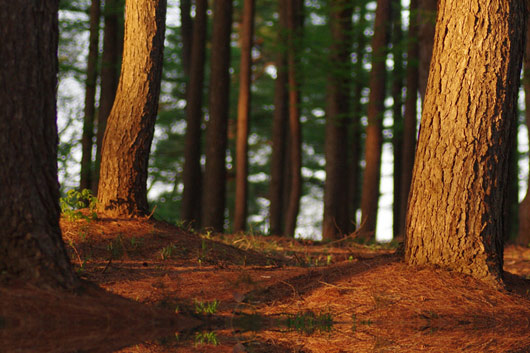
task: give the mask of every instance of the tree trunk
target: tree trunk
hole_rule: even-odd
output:
[[[252,47],[254,27],[254,15],[255,7],[254,0],[245,0],[244,4],[241,34],[241,49],[240,78],[238,106],[236,149],[236,185],[235,200],[234,221],[233,228],[234,232],[241,232],[246,230],[248,187],[248,144],[249,124],[251,101],[252,51]]]
[[[101,159],[101,150],[108,117],[111,111],[113,105],[119,78],[123,40],[123,30],[122,26],[123,16],[123,7],[122,0],[105,0],[104,9],[104,29],[103,48],[101,68],[101,86],[99,106],[99,110],[97,116],[97,133],[96,131],[97,143],[96,158],[94,176],[92,184],[93,193],[97,194]]]
[[[401,14],[401,0],[393,0],[391,5],[392,21],[392,49],[394,65],[392,79],[392,88],[393,106],[392,110],[393,122],[392,136],[393,154],[394,161],[393,166],[393,238],[396,239],[400,238],[402,228],[399,222],[399,215],[401,208],[401,186],[402,166],[403,132],[404,123],[402,110],[403,106],[403,70],[404,72],[402,41],[403,40]]]
[[[91,189],[93,181],[93,169],[92,154],[94,131],[96,87],[98,74],[97,63],[99,56],[99,32],[100,10],[100,0],[92,0],[89,12],[90,22],[89,47],[87,62],[85,90],[84,122],[82,140],[82,155],[81,166],[80,189]]]
[[[335,66],[328,72],[327,85],[327,106],[325,151],[326,163],[326,178],[324,188],[324,209],[322,238],[331,240],[338,238],[347,232],[349,211],[347,200],[348,195],[347,188],[348,183],[347,164],[347,152],[348,138],[347,129],[350,111],[350,84],[351,66],[350,62],[351,42],[351,23],[353,8],[349,0],[335,0],[330,2],[330,21],[332,40],[330,51],[330,61]]]
[[[301,174],[301,164],[302,160],[301,151],[301,133],[299,103],[300,102],[298,64],[298,59],[302,28],[302,22],[303,0],[287,0],[287,6],[288,46],[287,52],[288,78],[289,126],[290,179],[288,195],[288,202],[286,210],[284,235],[295,236],[296,223],[300,205],[301,189],[302,185]]]
[[[422,101],[424,98],[427,85],[433,48],[438,0],[418,0],[418,5],[417,18],[419,26],[418,38],[419,44],[419,88]]]
[[[502,277],[503,250],[503,211],[511,141],[515,134],[516,103],[524,42],[524,29],[526,17],[525,3],[518,0],[501,1],[493,0],[442,0],[439,7],[430,77],[425,100],[407,217],[406,262],[418,265],[431,264],[468,274],[497,285]]]
[[[384,105],[386,85],[386,69],[385,65],[387,45],[389,40],[390,0],[378,0],[377,4],[374,33],[372,41],[372,68],[370,78],[370,91],[367,116],[368,118],[368,125],[366,129],[365,155],[366,165],[364,174],[361,201],[362,218],[360,228],[359,237],[365,240],[369,240],[375,237],[376,224],[379,196],[382,141],[382,121],[385,109]]]
[[[2,40],[0,47],[0,128],[0,210],[0,284],[16,281],[47,287],[59,287],[71,289],[80,285],[80,281],[73,271],[63,244],[59,222],[59,186],[57,176],[57,153],[56,96],[58,61],[57,57],[58,35],[58,1],[22,1],[0,0],[0,33]]]
[[[406,83],[407,91],[405,103],[403,134],[403,143],[401,163],[401,186],[400,190],[401,194],[398,218],[399,229],[399,233],[404,240],[405,234],[406,213],[414,162],[414,154],[416,149],[417,102],[419,82],[418,63],[419,48],[418,44],[417,5],[418,0],[411,0],[409,10],[409,28],[407,54],[407,62]]]
[[[524,246],[530,246],[530,177],[527,182],[527,192],[524,198],[519,205],[519,226],[516,241],[517,244]],[[530,133],[530,20],[528,20],[526,26],[526,42],[524,60],[524,74],[523,85],[525,93],[525,120],[527,128]],[[526,1],[528,11],[530,11],[530,2]]]
[[[285,161],[287,153],[287,132],[288,110],[288,93],[287,58],[286,54],[287,42],[286,31],[287,33],[287,16],[286,1],[278,1],[279,20],[277,33],[278,51],[275,65],[276,67],[276,76],[274,94],[274,110],[272,134],[271,178],[269,194],[270,192],[270,233],[274,235],[283,235],[285,213],[284,210],[284,198],[287,188],[285,174]]]
[[[224,227],[224,216],[226,200],[226,165],[227,133],[229,106],[229,100],[230,78],[229,74],[230,62],[230,40],[232,21],[232,0],[216,0],[214,4],[211,60],[210,107],[210,113],[206,136],[206,161],[204,181],[203,206],[203,227],[211,229],[218,232],[222,232]]]
[[[131,217],[148,214],[148,209],[146,183],[147,179],[148,160],[157,112],[162,70],[166,4],[165,0],[150,0],[142,1],[128,0],[126,4],[125,39],[122,68],[116,98],[108,122],[103,144],[101,168],[98,192],[98,209],[111,217]]]
[[[183,175],[183,182],[184,186],[182,198],[181,211],[181,219],[190,223],[194,222],[196,227],[200,229],[201,221],[201,213],[202,177],[200,160],[201,156],[201,131],[204,78],[205,51],[206,39],[207,19],[206,15],[207,9],[207,0],[195,0],[195,16],[193,28],[192,43],[190,66],[190,79],[187,86],[186,120],[187,124],[185,140],[185,145]]]
[[[193,21],[191,17],[191,0],[180,0],[180,17],[181,23],[180,30],[181,28],[182,48],[182,57],[183,69],[187,80],[189,80],[190,76],[190,71],[191,63],[190,65],[192,47],[193,37]]]

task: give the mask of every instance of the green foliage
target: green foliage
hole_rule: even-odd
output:
[[[177,248],[174,244],[171,244],[167,246],[162,248],[161,251],[161,256],[162,260],[166,260],[174,256],[175,252],[176,252]]]
[[[216,313],[218,309],[219,303],[217,300],[216,300],[209,302],[195,301],[194,306],[195,304],[195,312],[198,314],[211,315]]]
[[[323,332],[327,332],[331,331],[333,324],[333,319],[331,313],[321,314],[316,314],[308,310],[307,312],[291,315],[285,320],[285,325],[290,329],[308,334],[312,333],[316,330]]]
[[[215,332],[196,332],[195,337],[195,345],[197,346],[207,344],[215,345],[215,346],[219,344],[219,342],[217,336]]]
[[[97,218],[97,214],[95,210],[97,203],[97,198],[93,196],[90,190],[86,189],[80,191],[72,189],[67,192],[65,197],[59,199],[60,203],[61,213],[70,221],[74,221],[79,219],[83,219],[87,221],[93,220]],[[87,215],[83,214],[79,209],[88,208],[89,214]]]

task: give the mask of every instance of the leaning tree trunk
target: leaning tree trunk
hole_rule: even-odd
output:
[[[466,273],[490,283],[498,284],[502,275],[503,251],[503,211],[511,141],[515,132],[516,102],[524,43],[525,3],[519,0],[441,0],[439,8],[429,83],[426,94],[414,169],[407,219],[406,259],[409,264],[431,264]]]
[[[372,68],[370,78],[370,90],[367,115],[368,119],[368,125],[366,129],[365,154],[366,165],[364,173],[361,200],[362,217],[360,226],[359,237],[365,240],[369,240],[375,237],[376,224],[378,208],[381,167],[382,133],[382,121],[385,108],[384,103],[386,92],[386,69],[385,65],[387,45],[389,40],[389,26],[391,6],[390,0],[378,0],[376,13],[374,35],[372,41]]]
[[[56,96],[58,62],[57,57],[58,35],[58,1],[22,1],[0,0],[0,34],[2,41],[0,48],[0,164],[0,228],[0,284],[15,281],[47,287],[73,288],[81,284],[71,266],[62,241],[59,225],[59,186],[57,178],[57,155]]]
[[[252,48],[254,25],[254,12],[255,5],[254,0],[244,0],[243,17],[241,31],[241,47],[240,78],[238,106],[236,149],[236,182],[235,203],[233,229],[234,232],[241,232],[245,230],[248,210],[247,202],[248,194],[248,145],[249,123],[251,102]]]
[[[232,21],[232,0],[215,0],[214,5],[214,13],[212,39],[210,95],[210,115],[206,135],[206,161],[204,178],[202,226],[222,233],[224,226],[224,216],[226,201],[226,164],[227,132],[229,108],[229,98],[230,78],[229,74],[230,60],[230,40]]]
[[[330,69],[327,80],[326,139],[325,143],[326,161],[326,178],[324,188],[324,207],[322,239],[336,239],[347,233],[349,212],[348,203],[348,183],[347,156],[348,135],[347,130],[350,111],[350,84],[351,66],[350,62],[351,40],[351,25],[353,8],[350,0],[336,0],[330,2],[330,22],[332,37],[332,42],[330,50],[330,62],[334,63],[335,67]]]
[[[131,217],[148,214],[148,209],[146,183],[147,179],[148,160],[157,112],[161,79],[165,23],[166,0],[148,0],[142,1],[126,0],[126,9],[124,50],[121,74],[115,101],[108,120],[102,150],[102,156],[98,194],[98,210],[112,217]]]

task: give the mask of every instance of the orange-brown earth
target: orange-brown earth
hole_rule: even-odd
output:
[[[123,220],[102,218],[94,220],[69,220],[62,218],[61,226],[70,257],[81,277],[100,286],[105,292],[90,284],[75,293],[63,293],[16,284],[0,289],[0,351],[17,352],[369,352],[530,352],[530,248],[508,246],[505,252],[505,289],[496,289],[464,275],[433,268],[406,266],[392,250],[376,246],[362,246],[349,241],[325,244],[274,237],[247,235],[200,235],[151,219]],[[212,309],[213,314],[196,314],[201,306]]]

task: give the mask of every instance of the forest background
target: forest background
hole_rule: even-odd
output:
[[[296,39],[302,54],[298,63],[300,74],[300,118],[302,133],[302,186],[301,204],[295,234],[299,237],[321,239],[325,174],[326,79],[328,72],[335,68],[328,55],[331,35],[329,24],[329,3],[324,0],[304,1],[303,34]],[[184,144],[186,129],[186,86],[187,78],[184,59],[184,28],[181,14],[182,2],[169,0],[167,14],[163,77],[159,108],[149,166],[148,197],[156,217],[179,225],[183,185]],[[249,152],[248,230],[265,234],[269,233],[269,200],[275,79],[277,75],[275,64],[276,55],[282,49],[278,43],[278,22],[277,1],[263,0],[256,3],[253,51]],[[91,1],[87,0],[61,1],[59,54],[60,66],[58,95],[59,161],[59,176],[63,195],[69,190],[79,188],[81,167],[83,126],[86,115],[85,93],[89,47]],[[394,1],[394,21],[386,53],[387,76],[382,149],[380,193],[377,221],[377,239],[383,241],[392,240],[392,220],[395,214],[394,185],[395,138],[402,130],[402,116],[406,97],[405,76],[407,62],[407,45],[417,39],[408,37],[409,17],[409,1]],[[360,87],[360,120],[363,130],[368,124],[366,112],[369,96],[369,74],[372,67],[371,39],[374,28],[376,2],[364,0],[353,1],[351,71],[345,74],[351,76],[352,100],[354,87]],[[233,27],[231,40],[230,99],[227,163],[227,206],[225,214],[225,231],[232,231],[235,190],[235,146],[241,41],[239,28],[242,16],[243,1],[234,1]],[[512,220],[511,237],[515,239],[517,232],[517,205],[525,196],[528,174],[528,137],[524,113],[524,89],[519,96],[519,115],[516,177],[512,179],[511,191],[519,197],[512,200]],[[106,10],[103,6],[99,19],[97,69],[101,73]],[[203,139],[208,113],[209,57],[205,70]],[[101,99],[100,76],[98,75],[95,94],[94,117],[96,122]],[[209,8],[206,49],[207,57],[210,49],[212,12]],[[91,160],[95,163],[97,152],[97,132],[93,131]],[[401,85],[401,93],[398,100],[392,91],[394,84]],[[424,21],[434,23],[434,15],[423,13]],[[421,113],[421,96],[417,95],[418,124]],[[364,145],[366,133],[362,130],[360,145]],[[356,213],[356,223],[360,223],[360,208]],[[361,157],[360,164],[363,168],[366,164]],[[194,16],[194,8],[192,4],[190,14]]]

